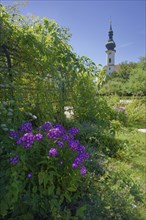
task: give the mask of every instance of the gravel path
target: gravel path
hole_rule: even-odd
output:
[[[138,129],[138,131],[145,133],[146,133],[146,129]]]

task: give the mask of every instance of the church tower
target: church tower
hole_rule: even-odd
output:
[[[113,72],[115,71],[115,55],[116,51],[115,49],[116,45],[113,39],[113,34],[112,25],[110,21],[110,28],[108,34],[109,38],[108,41],[105,46],[106,46],[107,50],[106,51],[107,56],[106,61],[106,65],[107,75],[109,75]]]

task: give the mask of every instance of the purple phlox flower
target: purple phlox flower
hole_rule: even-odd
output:
[[[83,163],[83,158],[81,157],[79,156],[81,155],[77,156],[74,160],[73,164],[76,164],[77,166],[77,167],[81,164]]]
[[[21,143],[21,138],[17,140],[16,139],[16,144],[21,144],[22,142]]]
[[[48,151],[48,155],[54,157],[58,155],[58,152],[56,148],[52,148]]]
[[[52,127],[57,128],[63,133],[61,134],[63,134],[67,133],[66,132],[65,128],[60,124],[57,124]]]
[[[35,133],[34,138],[35,140],[39,141],[43,139],[43,135],[40,133],[36,134]]]
[[[78,164],[77,163],[73,163],[72,166],[72,168],[76,169],[77,167],[78,169]]]
[[[49,122],[45,122],[41,127],[43,131],[48,132],[49,132],[49,131],[52,127],[51,123]]]
[[[32,132],[32,126],[31,122],[25,122],[19,127],[21,128],[19,128],[21,132],[25,132],[30,133]]]
[[[62,140],[65,141],[69,141],[71,139],[69,135],[65,134],[62,136]]]
[[[15,165],[19,162],[20,159],[18,155],[15,156],[10,158],[9,160],[10,164]]]
[[[87,170],[85,166],[82,166],[80,169],[80,173],[81,175],[85,175],[87,172]]]
[[[23,135],[17,142],[17,144],[22,144],[24,148],[28,148],[32,147],[32,146],[34,143],[35,136],[31,133],[27,133]]]
[[[89,154],[87,153],[80,153],[74,160],[72,166],[73,168],[77,168],[79,165],[83,164],[83,162],[89,158]]]
[[[77,156],[79,157],[81,162],[82,162],[88,159],[89,158],[89,154],[84,152],[85,153],[81,153]]]
[[[27,174],[27,178],[32,178],[32,172],[30,172]]]
[[[19,132],[17,131],[10,131],[9,136],[15,139],[16,141],[18,138]]]
[[[68,130],[70,134],[74,136],[75,135],[79,133],[80,131],[80,129],[78,128],[73,128],[75,127],[71,128]]]
[[[61,137],[62,133],[59,128],[54,128],[50,129],[49,133],[47,135],[49,139],[56,139],[60,137]]]
[[[61,149],[64,145],[64,142],[60,141],[57,141],[57,145],[61,147]]]
[[[69,140],[68,143],[69,147],[74,151],[77,151],[79,146],[80,146],[80,144],[78,140]]]
[[[88,160],[90,156],[89,153],[83,153],[83,156],[84,160]]]
[[[81,145],[78,147],[78,152],[80,153],[84,153],[85,151],[85,147]]]

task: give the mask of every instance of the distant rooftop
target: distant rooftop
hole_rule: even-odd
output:
[[[118,64],[116,65],[115,66],[115,72],[119,72],[120,69],[120,65]]]
[[[116,64],[118,65],[114,65],[115,69],[115,72],[119,72],[120,70],[120,64]],[[106,68],[108,66],[106,65],[103,67]]]

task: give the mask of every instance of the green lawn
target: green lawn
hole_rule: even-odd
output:
[[[129,127],[121,127],[116,133],[116,140],[117,145],[112,146],[110,142],[109,145],[111,149],[117,147],[117,152],[110,156],[105,156],[104,162],[105,168],[105,172],[98,181],[95,180],[94,184],[97,191],[95,189],[95,198],[92,194],[92,200],[97,201],[94,207],[90,207],[96,212],[91,219],[97,219],[101,220],[105,219],[114,220],[145,220],[146,215],[145,206],[145,191],[146,175],[145,171],[146,165],[145,161],[146,155],[145,147],[146,141],[146,134],[139,132],[137,128],[131,126]],[[140,129],[145,127],[142,127],[139,125]],[[94,210],[97,209],[98,211]]]
[[[145,202],[146,196],[145,192],[146,182],[146,133],[142,133],[137,130],[134,125],[134,127],[124,128],[119,131],[116,135],[116,138],[122,141],[121,148],[117,153],[117,157],[111,160],[110,163],[110,168],[119,171],[119,170],[124,171],[132,178],[134,183],[138,184],[140,187],[141,194],[143,195],[143,202],[141,203],[137,203],[138,208],[141,215],[141,219],[145,220],[146,216],[146,211],[144,205],[146,205]],[[140,124],[138,127],[140,128]]]

